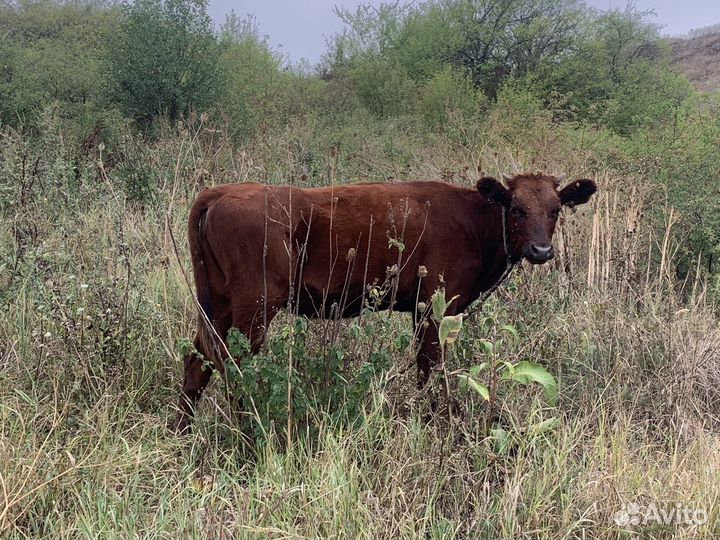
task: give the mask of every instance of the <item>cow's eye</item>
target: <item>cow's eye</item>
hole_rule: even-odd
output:
[[[510,214],[514,217],[523,217],[527,214],[526,213],[523,209],[517,206],[511,206],[510,210]]]

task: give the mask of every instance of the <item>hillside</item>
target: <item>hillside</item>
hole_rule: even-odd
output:
[[[671,39],[671,45],[675,61],[697,90],[705,92],[720,90],[720,29],[713,32],[683,39]]]
[[[585,0],[427,0],[335,9],[344,24],[317,70],[291,67],[254,22],[231,14],[218,34],[203,0],[146,0],[120,3],[95,0],[0,1],[0,539],[153,537],[190,539],[341,538],[599,538],[720,538],[720,196],[720,99],[694,90],[669,59],[669,45],[643,11],[586,9]],[[193,202],[205,188],[232,183],[238,192],[266,185],[266,195],[251,211],[223,201],[187,227]],[[499,185],[491,179],[534,170],[565,179],[557,195],[547,182]],[[373,182],[371,202],[349,201],[340,185]],[[715,66],[697,55],[712,48],[689,33],[688,66]],[[191,432],[176,433],[178,413],[196,404]],[[518,261],[494,292],[483,283],[510,262]],[[574,204],[588,178],[599,188],[585,205]],[[540,265],[516,259],[550,250],[555,258]],[[437,180],[426,198],[415,197],[417,179]],[[222,238],[215,215],[238,216]],[[435,358],[429,381],[418,380],[418,368]],[[271,13],[278,25],[296,23],[284,9]],[[193,252],[203,254],[194,285]],[[228,255],[234,263],[228,273],[216,263]]]

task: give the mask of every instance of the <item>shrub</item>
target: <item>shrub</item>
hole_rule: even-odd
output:
[[[383,371],[389,368],[392,349],[381,347],[371,352],[358,368],[349,362],[348,351],[338,342],[329,343],[319,351],[312,350],[309,343],[308,320],[302,317],[294,317],[270,337],[266,353],[251,355],[248,339],[234,328],[228,334],[229,351],[234,358],[225,361],[225,382],[229,395],[240,401],[246,412],[242,424],[257,437],[264,438],[270,432],[288,437],[287,428],[301,433],[313,432],[319,416],[328,415],[336,422],[353,422],[360,419],[368,393]],[[356,324],[349,329],[352,334],[367,331]],[[404,348],[409,342],[403,341],[398,344]]]
[[[473,86],[472,82],[464,72],[450,66],[446,66],[432,77],[422,88],[419,103],[419,112],[428,126],[435,130],[441,130],[448,124],[449,114],[454,113],[459,114],[465,119],[471,119],[485,103],[484,96]]]
[[[407,112],[411,109],[412,97],[416,89],[415,84],[401,65],[384,57],[372,57],[357,62],[350,72],[350,75],[357,87],[357,92],[362,104],[374,114],[380,117],[398,116]]]
[[[174,121],[194,108],[203,109],[212,102],[217,87],[218,73],[217,67],[218,47],[207,10],[207,0],[140,0],[131,4],[123,4],[123,16],[118,29],[110,37],[107,59],[110,71],[114,98],[124,111],[146,127],[154,117],[165,114]]]

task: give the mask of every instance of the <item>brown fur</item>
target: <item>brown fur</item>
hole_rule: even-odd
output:
[[[510,180],[507,189],[490,177],[480,180],[475,189],[439,182],[376,183],[305,189],[248,183],[214,187],[199,194],[191,210],[187,228],[199,303],[223,339],[232,326],[247,334],[255,353],[264,341],[266,327],[279,310],[289,306],[303,316],[350,317],[360,314],[369,285],[386,286],[380,308],[414,313],[417,299],[426,302],[442,282],[448,298],[458,295],[447,314],[459,314],[500,279],[508,265],[525,257],[538,264],[552,257],[552,251],[547,251],[561,204],[570,205],[585,203],[596,188],[591,180],[577,180],[559,193],[555,177],[527,174]],[[210,378],[210,370],[202,367],[202,359],[192,352],[185,357],[185,375],[180,404],[179,430],[187,432],[196,402]],[[432,323],[421,335],[417,360],[420,385],[424,384],[439,355],[436,327]],[[202,322],[194,343],[198,351],[223,369],[209,330]],[[508,256],[502,230],[505,211]],[[393,239],[405,245],[398,266],[398,245]],[[422,279],[417,271],[422,264],[428,272]],[[539,257],[532,245],[545,249]]]

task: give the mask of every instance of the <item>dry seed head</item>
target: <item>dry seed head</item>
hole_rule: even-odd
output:
[[[347,253],[346,260],[346,261],[350,262],[351,261],[355,258],[356,254],[356,249],[354,248],[350,248]]]
[[[424,312],[427,308],[427,304],[424,302],[419,302],[417,305],[417,310],[420,312]]]
[[[426,277],[428,273],[427,269],[424,265],[420,265],[418,268],[418,274],[417,272],[418,277],[423,278],[425,278]]]

